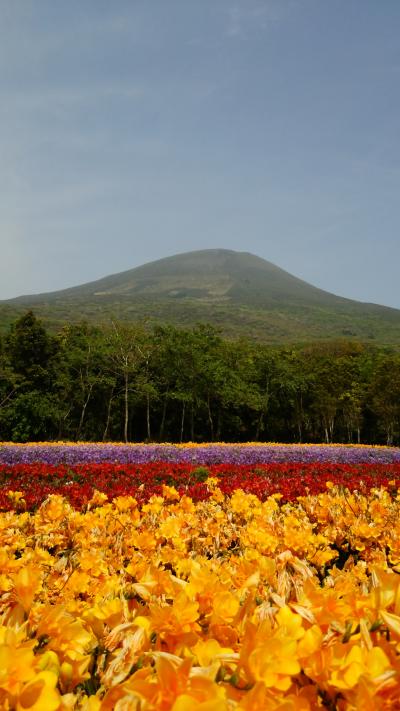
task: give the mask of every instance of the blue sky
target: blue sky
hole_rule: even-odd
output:
[[[396,0],[90,0],[0,0],[0,298],[65,288],[183,251],[220,247],[252,252],[316,285],[346,297],[400,307],[399,269],[400,257],[400,2]]]

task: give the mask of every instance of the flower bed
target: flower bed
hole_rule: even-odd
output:
[[[166,461],[143,464],[117,464],[109,462],[94,464],[55,465],[43,463],[0,465],[0,510],[11,510],[14,505],[12,492],[20,492],[20,506],[30,510],[37,508],[49,494],[55,493],[63,496],[76,508],[85,507],[96,489],[104,493],[110,501],[117,496],[132,495],[140,502],[145,502],[153,495],[160,495],[164,484],[175,486],[180,495],[188,495],[195,501],[206,500],[211,495],[203,480],[210,476],[218,479],[221,491],[227,496],[239,488],[246,492],[255,494],[262,500],[278,492],[284,501],[291,501],[307,493],[315,494],[325,491],[327,482],[346,487],[351,491],[355,489],[366,491],[375,486],[396,486],[400,484],[400,463],[385,464],[377,463],[343,464],[310,462],[260,464],[255,465],[215,464],[204,467],[182,462],[175,463]]]
[[[164,461],[190,463],[197,465],[226,464],[242,464],[249,465],[273,463],[307,462],[356,464],[363,463],[400,463],[400,448],[359,445],[295,445],[267,443],[227,444],[222,443],[198,444],[189,443],[181,445],[161,444],[154,445],[102,443],[56,443],[19,444],[7,443],[0,444],[0,464],[12,464],[40,462],[57,465],[61,463],[68,464],[110,462],[124,464],[141,464],[156,461]]]
[[[118,496],[109,504],[96,492],[85,512],[76,511],[59,495],[50,495],[34,513],[0,513],[0,707],[12,709],[107,711],[129,709],[136,711],[222,711],[247,710],[310,711],[314,709],[394,709],[400,697],[400,606],[400,505],[398,497],[381,488],[364,495],[333,488],[316,496],[308,495],[293,503],[282,504],[275,495],[264,500],[238,490],[226,498],[212,479],[204,483],[210,494],[209,500],[195,503],[169,486],[141,506],[130,496]]]
[[[286,447],[279,445],[207,446],[46,445],[0,445],[0,709],[41,711],[193,711],[311,711],[324,708],[333,711],[383,711],[398,708],[400,693],[400,460],[397,449],[357,447]]]

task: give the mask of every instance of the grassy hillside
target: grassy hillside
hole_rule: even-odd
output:
[[[269,262],[251,254],[222,250],[203,250],[166,258],[83,285],[51,293],[20,297],[7,302],[0,302],[0,324],[3,328],[29,307],[51,327],[58,328],[66,321],[87,319],[98,322],[106,322],[113,318],[132,321],[144,319],[162,323],[170,322],[186,327],[202,320],[215,324],[228,336],[244,335],[272,343],[344,337],[390,344],[400,344],[400,311],[386,307],[362,303],[339,297],[317,288],[295,277]]]

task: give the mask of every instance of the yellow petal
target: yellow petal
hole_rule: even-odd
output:
[[[385,623],[389,629],[396,637],[400,637],[400,617],[391,613],[381,610],[379,613],[380,617]]]
[[[57,676],[53,673],[49,671],[42,671],[34,679],[26,684],[20,693],[16,708],[19,711],[23,711],[27,709],[31,711],[55,711],[60,707],[61,699],[59,692],[56,690]]]

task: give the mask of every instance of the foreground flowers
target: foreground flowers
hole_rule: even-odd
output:
[[[130,495],[116,495],[111,502],[97,490],[80,511],[58,494],[49,495],[34,512],[24,511],[19,494],[10,497],[12,510],[0,513],[0,709],[56,709],[163,711],[209,711],[252,710],[309,711],[320,708],[377,711],[396,707],[400,696],[400,502],[394,486],[374,488],[364,494],[329,484],[324,492],[283,503],[280,493],[261,499],[240,489],[225,495],[214,476],[202,483],[210,498],[197,502],[171,485],[160,484],[161,490],[142,503]]]
[[[275,463],[251,465],[215,464],[207,467],[190,464],[158,461],[140,464],[91,463],[74,465],[38,463],[0,465],[0,510],[34,510],[52,493],[58,493],[78,509],[87,504],[97,489],[100,503],[121,496],[134,496],[139,503],[144,503],[154,495],[161,495],[166,484],[176,487],[179,496],[188,495],[195,501],[208,499],[211,495],[210,488],[203,482],[215,478],[223,494],[231,494],[239,487],[263,500],[274,494],[280,494],[283,501],[294,501],[297,497],[308,493],[315,494],[325,491],[327,482],[352,490],[368,491],[373,486],[400,486],[400,463],[385,464],[368,462],[356,464],[294,462],[289,464]]]

